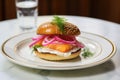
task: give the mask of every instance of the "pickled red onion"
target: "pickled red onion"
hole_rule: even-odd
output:
[[[49,44],[50,44],[56,40],[54,36],[53,35],[51,39],[48,39],[52,36],[46,36],[43,41],[42,44],[44,46],[48,45]]]
[[[41,36],[38,36],[34,38],[32,38],[33,42],[31,43],[30,43],[29,47],[31,47],[38,42],[46,36],[43,35],[39,35]]]
[[[76,42],[76,39],[71,37],[73,39],[68,41],[69,40],[65,40],[57,36],[55,36],[56,40],[64,43],[73,44]]]
[[[84,44],[80,42],[78,42],[74,36],[69,36],[67,37],[66,35],[66,38],[71,39],[68,41],[69,40],[65,40],[57,36],[55,37],[57,41],[70,44],[77,46],[81,48],[85,47],[84,46]]]
[[[59,36],[55,35],[41,35],[35,38],[32,38],[33,42],[28,46],[31,47],[42,39],[43,39],[42,44],[44,46],[45,46],[49,44],[56,43],[56,41],[59,43],[65,43],[74,45],[79,47],[82,48],[84,47],[84,43],[83,45],[82,43],[77,41],[75,37],[76,36],[63,36],[57,35]]]
[[[35,40],[34,42],[30,43],[29,47],[31,47],[38,42],[39,42],[39,39]]]

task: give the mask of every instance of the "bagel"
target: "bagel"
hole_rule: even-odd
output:
[[[61,32],[57,24],[50,22],[46,22],[42,24],[38,27],[38,28],[36,32],[38,35],[49,35],[47,34],[52,35],[54,34],[55,35],[61,34],[59,35],[80,35],[80,31],[77,27],[77,26],[71,23],[67,22],[65,22],[63,28],[64,26],[64,33]]]

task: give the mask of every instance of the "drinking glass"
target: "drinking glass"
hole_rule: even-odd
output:
[[[38,4],[38,0],[16,0],[16,5],[17,13],[18,23],[21,29],[24,30],[29,30],[37,28],[36,27],[37,18],[38,12],[38,8],[37,10]]]

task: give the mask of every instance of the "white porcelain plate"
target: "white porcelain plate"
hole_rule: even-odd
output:
[[[28,67],[33,68],[40,69],[57,70],[65,70],[76,69],[80,69],[90,67],[103,63],[108,60],[115,54],[116,50],[116,48],[114,44],[109,40],[104,37],[92,33],[82,32],[80,36],[77,37],[78,40],[85,44],[94,55],[91,57],[87,58],[83,58],[81,54],[80,57],[79,57],[75,59],[64,61],[47,61],[39,58],[33,53],[31,48],[29,48],[29,45],[32,40],[30,39],[35,36],[36,36],[35,32],[27,32],[29,33],[25,33],[17,35],[7,40],[3,43],[2,48],[3,55],[11,61],[17,64]]]

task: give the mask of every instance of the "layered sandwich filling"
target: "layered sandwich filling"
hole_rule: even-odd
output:
[[[75,52],[79,50],[85,46],[80,42],[76,40],[75,36],[70,35],[72,36],[66,35],[40,35],[31,39],[34,41],[28,46],[36,48],[35,50],[39,51],[37,52],[47,53],[56,54],[57,55],[67,57],[65,56],[70,56],[72,52]]]
[[[37,48],[37,51],[40,52],[44,53],[55,54],[59,56],[67,57],[71,55],[72,53],[77,51],[81,49],[79,48],[75,48],[69,51],[65,52],[60,52],[60,51],[48,48],[44,48],[46,47],[42,48]]]

